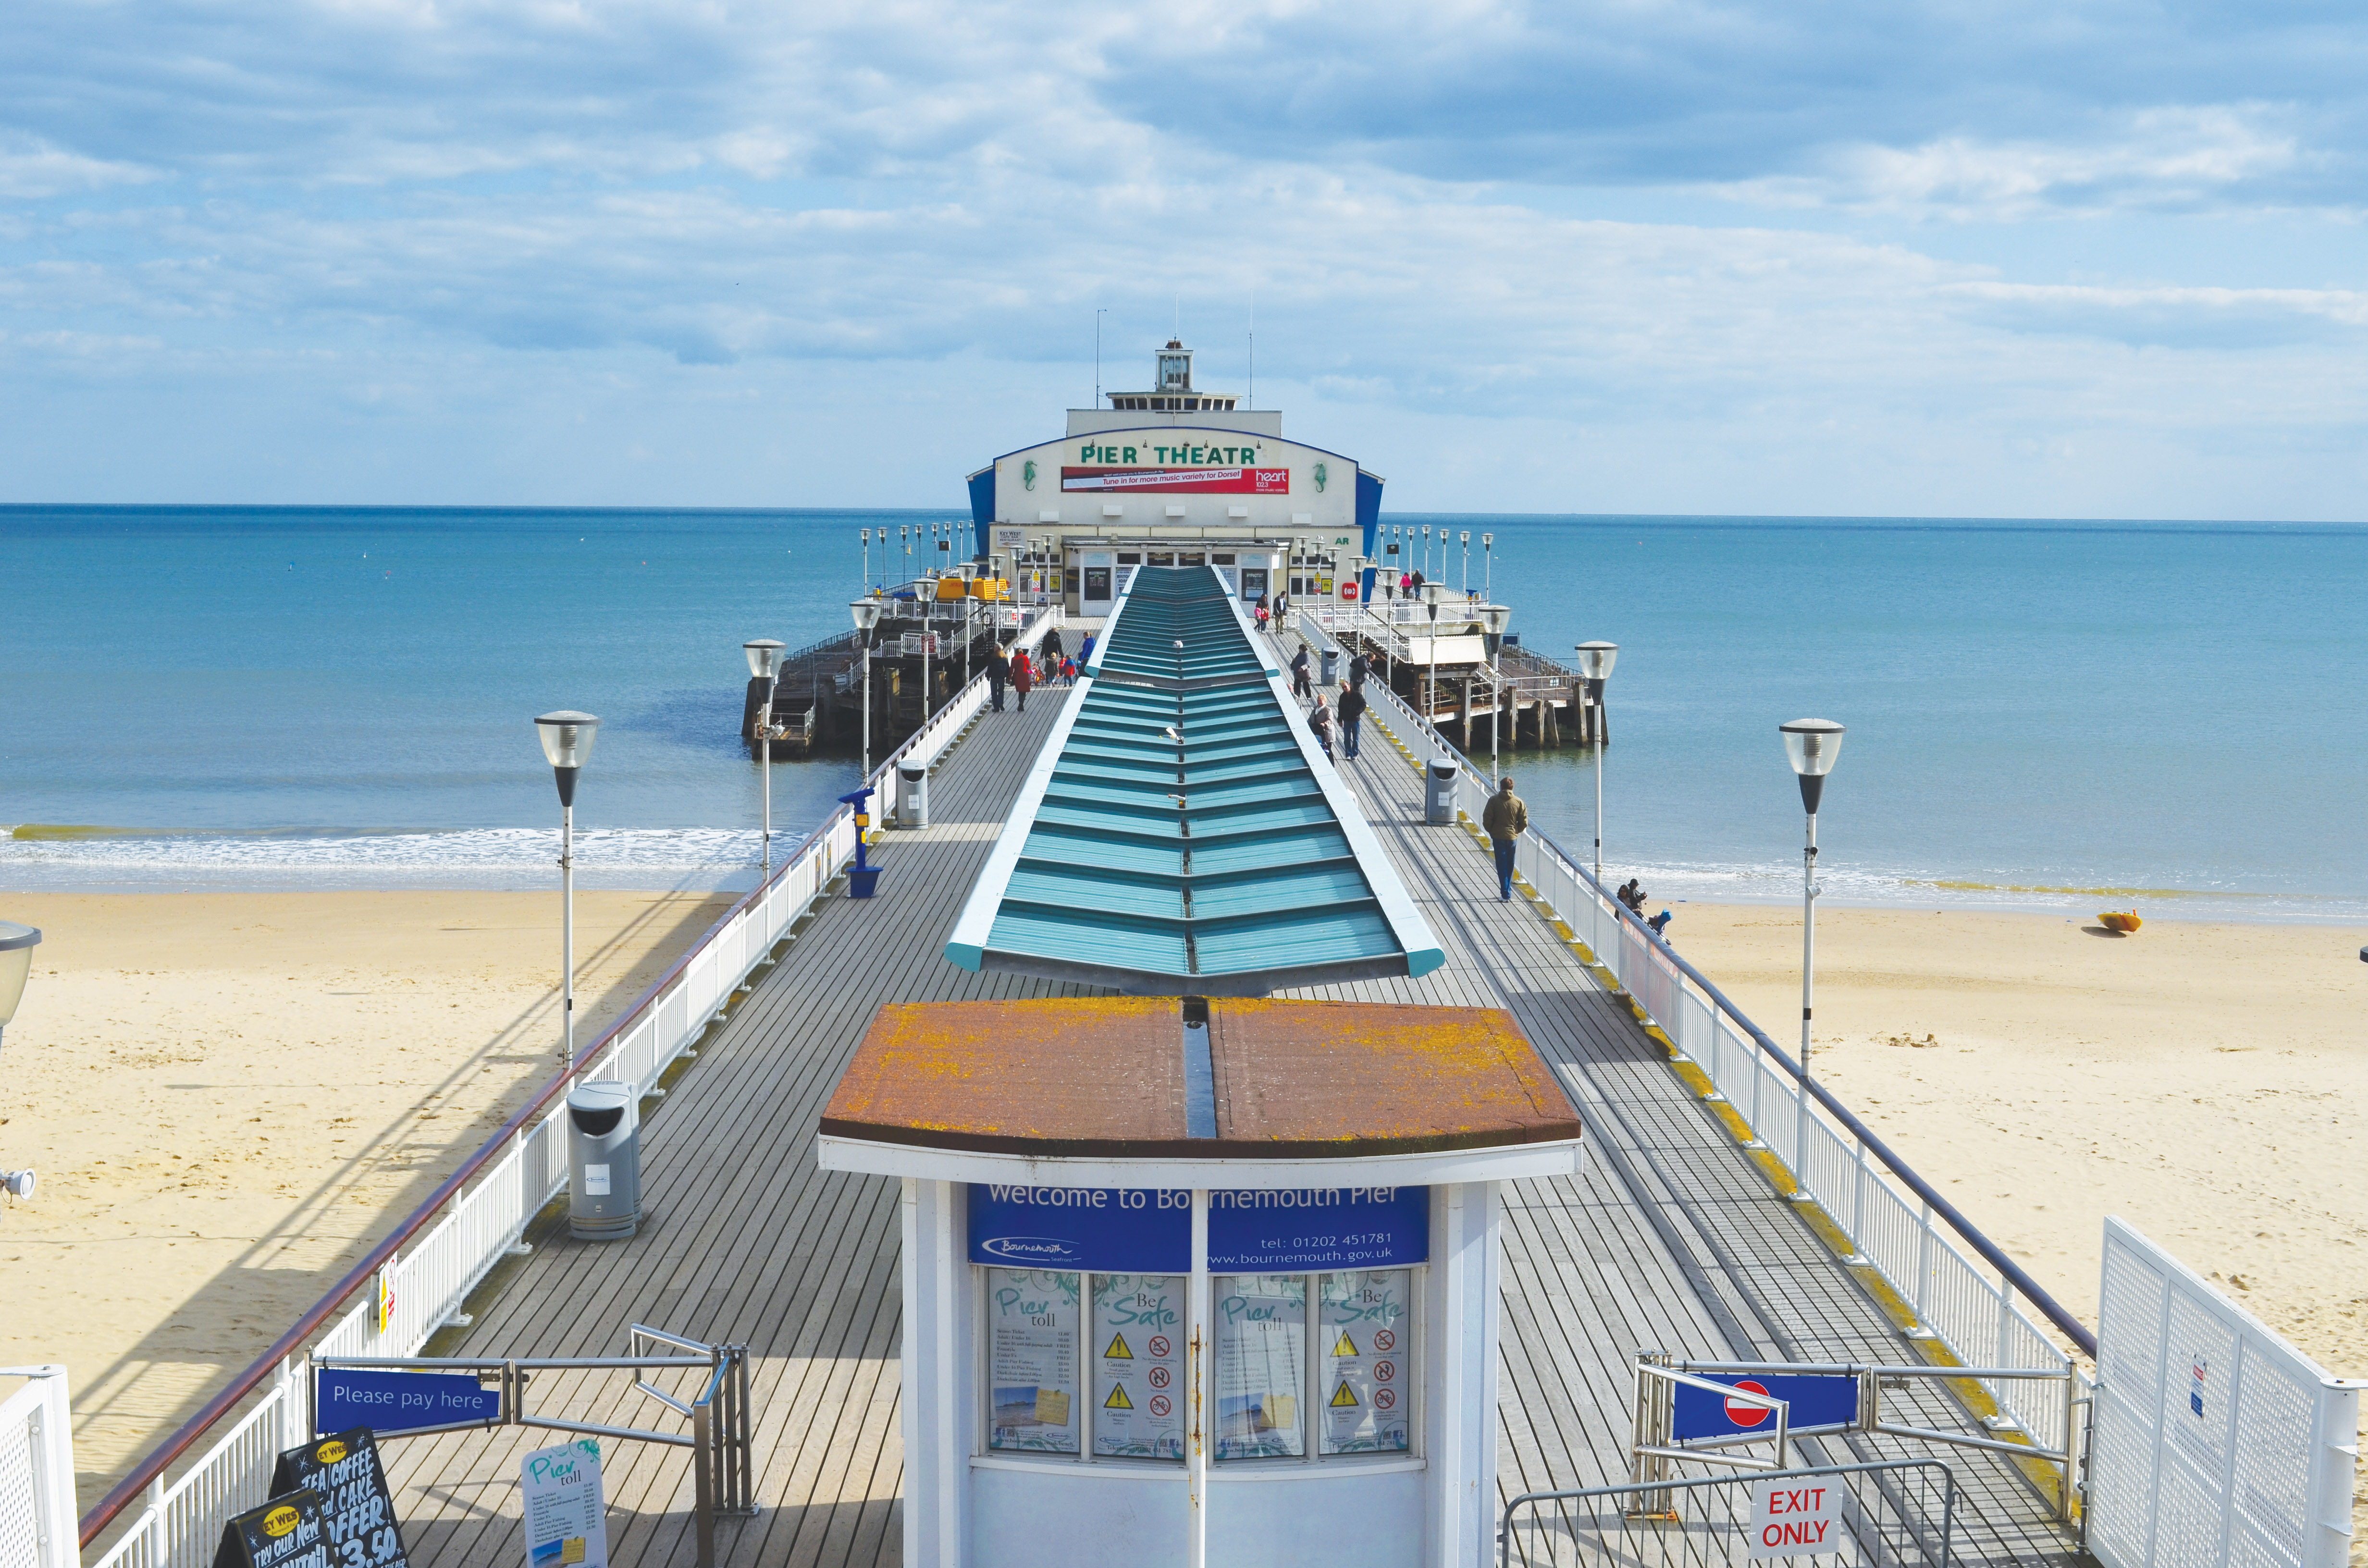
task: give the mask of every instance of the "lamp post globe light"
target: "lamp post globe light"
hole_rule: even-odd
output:
[[[871,654],[873,634],[881,614],[880,600],[868,597],[850,602],[850,613],[861,644],[862,672],[861,781],[868,782],[870,776],[869,754],[871,718]]]
[[[1815,878],[1817,859],[1816,821],[1824,784],[1838,757],[1845,732],[1844,725],[1823,719],[1801,719],[1779,726],[1790,764],[1797,776],[1806,819],[1804,869],[1804,960],[1801,1045],[1803,1075],[1807,1078],[1810,1063],[1814,969],[1814,902],[1821,891]]]
[[[37,928],[9,921],[0,921],[0,1032],[13,1018],[30,972],[33,949],[40,943],[43,934]],[[0,1172],[0,1189],[18,1199],[29,1199],[35,1190],[37,1176],[31,1169]]]
[[[760,639],[743,643],[751,676],[764,682],[765,688],[757,728],[762,746],[761,765],[763,806],[760,869],[760,881],[769,878],[771,744],[775,735],[773,706],[784,644],[777,640]]]
[[[559,864],[563,872],[563,1042],[561,1056],[564,1073],[572,1074],[575,1067],[573,959],[573,806],[578,777],[588,757],[600,719],[576,710],[561,710],[538,717],[535,722],[542,750],[552,767],[563,810],[563,844]]]
[[[1613,670],[1618,651],[1618,644],[1599,640],[1575,645],[1580,674],[1588,684],[1588,695],[1597,713],[1601,714],[1604,686]],[[1608,740],[1608,730],[1598,730],[1595,762],[1596,807],[1595,874],[1600,888],[1603,874],[1603,816],[1602,778],[1605,744]]]

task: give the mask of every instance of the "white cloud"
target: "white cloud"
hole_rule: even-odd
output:
[[[117,162],[78,154],[36,137],[0,138],[0,199],[33,199],[102,189],[108,187],[143,184],[165,176],[162,171],[126,162]]]
[[[1964,136],[1941,137],[1907,149],[1864,144],[1838,148],[1823,155],[1815,175],[1769,175],[1711,187],[1729,199],[1768,207],[1853,206],[1964,221],[2012,221],[2068,212],[2190,207],[2226,198],[2240,187],[2293,172],[2307,159],[2293,132],[2272,127],[2275,114],[2260,105],[2157,108],[2127,115],[2109,134],[2085,142],[1989,142]]]

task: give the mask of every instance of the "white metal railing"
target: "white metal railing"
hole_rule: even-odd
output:
[[[564,1095],[551,1095],[548,1113],[514,1130],[507,1144],[413,1241],[377,1269],[393,1300],[382,1325],[375,1290],[310,1346],[248,1376],[244,1405],[232,1404],[214,1425],[226,1427],[185,1472],[166,1483],[159,1465],[130,1528],[94,1561],[91,1568],[209,1568],[223,1519],[265,1502],[277,1454],[310,1438],[310,1357],[414,1357],[500,1260],[518,1245],[528,1223],[565,1189],[568,1173]],[[645,1090],[721,1016],[724,1004],[813,904],[853,854],[857,832],[850,809],[842,805],[790,856],[771,879],[710,931],[664,989],[590,1050],[577,1077],[631,1081]],[[971,681],[873,770],[869,781],[883,789],[898,763],[916,755],[933,765],[987,703],[987,685],[983,675]],[[6,1450],[0,1445],[0,1551],[28,1517],[7,1487]],[[1030,617],[1016,642],[1030,647],[1064,618],[1058,606]],[[66,1550],[73,1550],[71,1463],[65,1469]],[[25,1568],[68,1568],[70,1558],[25,1563]],[[106,1528],[110,1516],[84,1522],[85,1537]],[[19,1559],[0,1555],[0,1568],[19,1568]],[[63,1376],[55,1379],[62,1412]],[[4,1408],[13,1414],[25,1393]]]
[[[1981,1384],[2004,1416],[2040,1449],[2077,1454],[2081,1437],[2075,1411],[2094,1383],[2020,1304],[2027,1300],[2086,1352],[2094,1353],[2095,1338],[2043,1292],[2009,1274],[2021,1271],[1958,1216],[1902,1163],[1818,1088],[1804,1084],[1789,1057],[1604,892],[1578,861],[1533,828],[1518,843],[1515,869],[1537,897],[1666,1034],[1680,1060],[1697,1066],[1753,1136],[1791,1175],[1801,1197],[1816,1201],[1852,1244],[1852,1265],[1872,1268],[1915,1316],[1910,1336],[1935,1342],[1961,1365],[2054,1369],[2060,1381],[2045,1383],[1993,1379]],[[1490,786],[1440,733],[1379,682],[1368,682],[1369,715],[1412,750],[1458,760],[1457,810],[1476,829]],[[1936,1220],[1940,1220],[1999,1266],[1986,1269],[1957,1245]]]
[[[0,1403],[0,1568],[72,1568],[77,1558],[71,1418],[66,1367],[52,1364],[0,1369],[0,1376],[26,1379],[26,1384]]]

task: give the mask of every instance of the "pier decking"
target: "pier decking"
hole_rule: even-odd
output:
[[[818,1171],[811,1152],[822,1108],[881,1003],[1086,994],[1069,983],[957,969],[939,950],[1067,692],[1045,690],[1029,713],[987,714],[940,766],[929,829],[890,835],[878,899],[831,898],[706,1043],[644,1131],[643,1170],[649,1221],[632,1242],[590,1244],[545,1236],[512,1277],[480,1293],[473,1327],[436,1352],[554,1356],[620,1352],[630,1323],[750,1346],[758,1517],[721,1523],[718,1552],[735,1568],[898,1562],[898,1189],[890,1180]],[[1502,1494],[1624,1481],[1633,1353],[1874,1361],[1918,1360],[1883,1313],[1691,1095],[1622,1001],[1606,993],[1532,908],[1497,901],[1487,858],[1461,829],[1421,827],[1418,775],[1376,736],[1343,773],[1446,952],[1445,966],[1423,977],[1358,981],[1286,995],[1507,1007],[1565,1084],[1586,1124],[1591,1153],[1584,1175],[1511,1186],[1504,1221]],[[420,1568],[473,1568],[514,1562],[518,1549],[517,1456],[552,1436],[508,1428],[390,1443],[400,1514]],[[613,1558],[650,1568],[691,1568],[691,1479],[685,1454],[613,1442],[604,1446]],[[1984,1563],[2070,1562],[2042,1499],[2005,1462],[1960,1449],[1959,1557]],[[543,1373],[530,1398],[534,1411],[670,1429],[681,1425],[616,1373]],[[1921,1426],[1978,1431],[1964,1411],[1938,1389],[1897,1393],[1887,1402]],[[1895,1439],[1824,1439],[1832,1462],[1909,1451]]]

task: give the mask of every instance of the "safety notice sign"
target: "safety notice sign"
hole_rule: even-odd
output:
[[[1809,1481],[1772,1477],[1753,1482],[1748,1557],[1755,1560],[1816,1554],[1838,1551],[1839,1490],[1827,1479]]]

